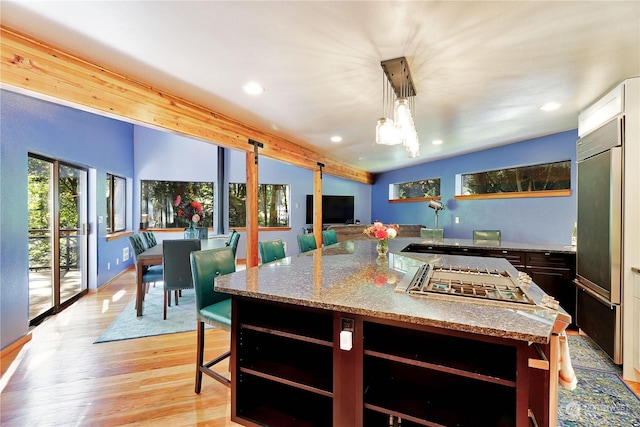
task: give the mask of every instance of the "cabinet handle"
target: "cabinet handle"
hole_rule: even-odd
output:
[[[543,352],[537,344],[533,343],[532,345],[538,354],[541,359],[528,358],[528,367],[548,371],[549,371],[549,362],[547,358]]]
[[[507,254],[509,252],[505,250],[502,251],[503,254]]]
[[[551,254],[549,252],[545,252],[545,256],[550,256]]]

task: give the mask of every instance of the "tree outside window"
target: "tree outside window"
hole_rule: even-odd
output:
[[[261,227],[289,227],[290,222],[289,199],[289,185],[281,184],[260,184],[258,190],[258,225]],[[229,183],[229,227],[246,227],[246,183]]]
[[[539,192],[570,189],[571,183],[571,160],[512,168],[488,171],[462,175],[462,195],[468,195],[525,192]]]
[[[141,222],[146,223],[146,228],[185,228],[189,226],[188,220],[178,215],[175,203],[177,196],[180,196],[182,202],[187,203],[193,201],[199,202],[202,206],[203,210],[202,218],[198,226],[213,228],[214,220],[213,208],[214,204],[214,182],[196,182],[162,181],[142,180],[141,185]]]
[[[440,196],[440,178],[429,178],[427,179],[402,183],[391,184],[390,189],[390,200],[424,199],[432,199]]]

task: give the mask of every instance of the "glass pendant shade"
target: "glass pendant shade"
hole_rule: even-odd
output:
[[[409,105],[409,100],[406,98],[398,98],[395,102],[394,110],[395,121],[397,125],[402,127],[407,126],[412,122],[412,118],[411,111]]]
[[[398,137],[397,130],[395,126],[394,121],[388,118],[382,118],[378,120],[376,128],[376,143],[383,145],[395,145],[401,142]]]

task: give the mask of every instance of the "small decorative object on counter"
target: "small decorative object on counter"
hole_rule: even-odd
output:
[[[363,233],[369,237],[377,239],[378,243],[376,249],[380,257],[381,256],[385,256],[388,251],[388,243],[389,239],[395,238],[399,233],[399,226],[396,224],[391,224],[385,225],[381,222],[377,221],[373,223],[373,225],[369,226],[364,229]]]
[[[184,233],[184,239],[195,239],[199,237],[199,231],[195,228],[197,224],[203,217],[203,211],[202,206],[198,201],[183,202],[180,195],[178,195],[175,200],[174,205],[177,209],[177,216],[184,218],[188,221],[188,225]]]
[[[577,244],[577,223],[578,222],[574,223],[574,226],[571,237],[571,244],[572,246],[576,246]]]

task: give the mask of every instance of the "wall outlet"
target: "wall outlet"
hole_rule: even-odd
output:
[[[119,258],[116,258],[116,265],[119,265]]]
[[[455,217],[455,223],[458,224],[459,224],[459,217]]]
[[[129,258],[129,249],[130,248],[127,247],[123,248],[123,253],[122,258],[123,256],[123,262],[128,260]]]
[[[110,270],[110,263],[108,263],[107,266],[107,270]]]

